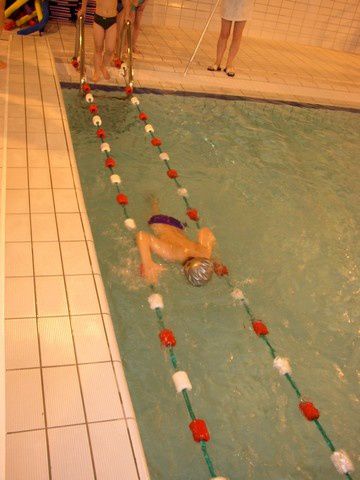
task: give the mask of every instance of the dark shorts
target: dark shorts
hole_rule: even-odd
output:
[[[96,23],[104,29],[105,31],[115,24],[116,24],[116,16],[114,17],[103,17],[95,13],[94,18],[94,22]]]
[[[123,5],[122,0],[118,0],[117,5],[117,12],[120,13],[123,9],[124,8]]]
[[[154,215],[149,219],[148,223],[149,225],[154,224],[163,224],[175,227],[176,228],[183,230],[184,229],[184,225],[178,220],[173,217],[167,216],[168,215],[156,214],[158,215]]]

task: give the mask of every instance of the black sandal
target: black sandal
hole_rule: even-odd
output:
[[[235,75],[235,71],[234,69],[230,69],[229,72],[227,68],[225,68],[224,71],[227,75],[227,76],[232,77],[236,76]]]
[[[213,72],[217,71],[221,71],[221,67],[215,64],[212,65],[208,67],[207,68],[208,71],[212,71]]]

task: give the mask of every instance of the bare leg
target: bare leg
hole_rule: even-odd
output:
[[[93,81],[96,82],[100,79],[101,73],[101,68],[103,61],[103,53],[104,45],[105,31],[99,24],[93,23],[94,45],[94,70]]]
[[[231,70],[231,71],[235,70],[233,68],[233,62],[239,50],[241,40],[246,21],[238,21],[240,22],[235,22],[233,33],[232,41],[230,46],[228,58],[226,67],[227,71]]]
[[[226,48],[228,39],[230,35],[232,22],[228,20],[222,19],[221,29],[217,45],[217,52],[216,65],[220,67]]]
[[[113,55],[115,48],[116,44],[117,28],[116,23],[106,30],[105,37],[105,48],[101,70],[103,74],[105,79],[110,79],[110,75],[107,69]]]
[[[140,53],[136,46],[140,31],[140,28],[141,20],[145,6],[145,4],[143,4],[137,8],[135,15],[134,25],[133,36],[133,52],[136,53]]]

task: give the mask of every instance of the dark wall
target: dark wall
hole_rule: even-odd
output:
[[[67,21],[76,22],[76,13],[78,9],[81,5],[81,1],[77,0],[50,0],[49,2],[51,18],[61,21]],[[87,9],[86,22],[92,22],[93,15],[95,7],[95,0],[89,0]]]

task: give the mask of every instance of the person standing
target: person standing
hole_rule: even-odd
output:
[[[96,0],[96,8],[94,18],[93,30],[94,40],[94,68],[93,81],[97,82],[100,78],[102,74],[106,80],[110,80],[110,75],[108,68],[111,59],[115,50],[117,34],[117,0]],[[78,16],[83,15],[85,17],[88,0],[82,0],[82,6],[78,12]]]
[[[251,16],[253,5],[253,0],[222,0],[221,21],[221,29],[217,45],[217,53],[216,62],[212,65],[208,67],[208,71],[221,71],[221,64],[231,32],[232,24],[233,26],[233,32],[231,44],[229,50],[226,66],[224,70],[227,75],[231,77],[235,77],[235,69],[233,63],[239,50],[243,32],[246,22]]]

